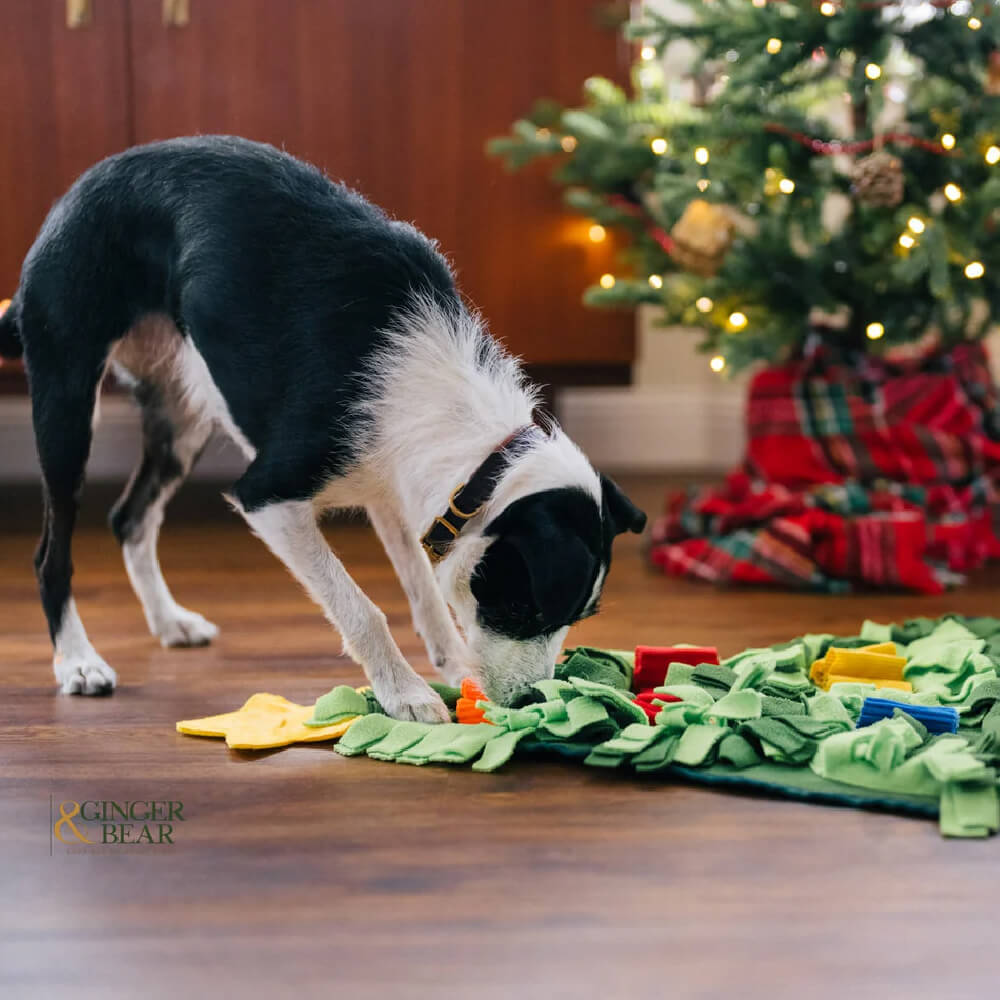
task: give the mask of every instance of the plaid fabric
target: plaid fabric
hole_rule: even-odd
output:
[[[961,574],[1000,554],[1000,437],[996,393],[980,344],[965,344],[907,371],[870,361],[861,370],[809,360],[768,368],[751,382],[747,412],[748,442],[744,466],[718,486],[669,496],[666,513],[654,524],[651,559],[667,573],[722,583],[776,584],[836,592],[857,584],[935,592],[962,580]]]

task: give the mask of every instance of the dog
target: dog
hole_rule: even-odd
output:
[[[434,722],[449,718],[441,699],[404,659],[379,608],[363,593],[324,541],[316,519],[330,508],[364,508],[402,583],[431,660],[449,684],[473,675],[491,699],[508,704],[532,682],[551,675],[569,625],[596,611],[616,534],[643,531],[645,516],[611,480],[599,474],[557,424],[536,418],[537,392],[460,296],[450,266],[432,241],[315,168],[269,146],[226,135],[171,139],[125,150],[88,169],[52,208],[24,262],[19,286],[0,322],[0,354],[25,358],[43,487],[43,532],[34,563],[62,692],[87,695],[111,692],[117,673],[94,651],[71,594],[71,538],[103,380],[109,370],[130,388],[142,411],[143,456],[109,518],[151,632],[166,646],[197,646],[216,638],[216,626],[175,602],[157,564],[157,539],[165,507],[217,427],[238,444],[249,464],[226,496],[341,632],[346,652],[361,665],[382,707],[395,718]]]

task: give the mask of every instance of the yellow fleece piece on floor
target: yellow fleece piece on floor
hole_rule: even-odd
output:
[[[911,682],[881,678],[872,678],[831,674],[827,678],[826,690],[830,689],[834,684],[843,683],[867,684],[882,689],[887,688],[909,693],[913,691]]]
[[[276,695],[265,693],[253,694],[237,711],[198,719],[178,721],[176,725],[177,731],[188,735],[225,738],[227,745],[234,749],[268,749],[286,746],[294,743],[315,742],[337,738],[345,733],[358,716],[344,719],[332,725],[321,727],[310,727],[303,724],[313,716],[314,705],[302,706]]]
[[[903,670],[906,664],[906,658],[897,655],[894,643],[881,643],[857,649],[846,649],[830,647],[823,658],[814,662],[810,670],[810,677],[816,685],[826,691],[836,681],[860,681],[909,691],[911,686],[899,687],[896,682],[903,683]]]

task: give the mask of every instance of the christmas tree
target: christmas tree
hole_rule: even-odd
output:
[[[671,18],[646,9],[622,28],[636,47],[631,96],[606,78],[587,79],[582,106],[568,109],[544,100],[490,148],[514,169],[545,156],[559,159],[553,178],[564,187],[567,205],[592,219],[591,238],[600,241],[609,229],[626,235],[619,273],[603,275],[585,297],[594,306],[651,304],[661,308],[664,323],[701,327],[713,370],[737,369],[755,360],[780,362],[823,344],[840,358],[944,349],[985,335],[1000,315],[1000,14],[996,2],[847,0],[679,0],[686,16]],[[661,58],[666,46],[682,39],[696,50],[686,93],[663,73]]]

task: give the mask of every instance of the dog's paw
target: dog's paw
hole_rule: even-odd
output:
[[[207,645],[219,635],[219,628],[198,613],[178,607],[169,619],[154,629],[154,634],[165,648],[182,647],[195,647]]]
[[[117,675],[113,668],[94,652],[85,657],[72,659],[56,656],[53,666],[56,678],[63,693],[81,695],[100,695],[111,694],[117,683]]]
[[[386,713],[396,719],[404,721],[415,721],[429,723],[450,722],[450,715],[442,699],[425,683],[421,680],[410,687],[386,695],[376,692],[379,701]]]

